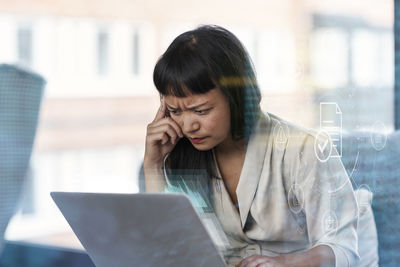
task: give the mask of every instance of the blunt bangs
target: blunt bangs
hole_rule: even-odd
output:
[[[163,95],[170,95],[178,97],[185,97],[192,94],[201,94],[206,93],[217,86],[215,79],[210,72],[209,67],[205,64],[205,60],[201,56],[196,45],[195,37],[188,34],[188,36],[181,36],[177,38],[178,43],[173,43],[158,61],[155,67],[153,75],[154,84],[159,92]],[[178,38],[183,39],[179,42]]]

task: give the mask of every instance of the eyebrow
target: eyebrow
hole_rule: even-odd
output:
[[[192,107],[189,107],[185,110],[193,110],[205,105],[208,104],[208,101],[207,101],[203,103]],[[167,104],[167,106],[169,109],[173,109],[175,110],[178,108],[175,108]]]

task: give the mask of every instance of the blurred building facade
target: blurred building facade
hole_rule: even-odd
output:
[[[25,210],[45,214],[51,208],[50,199],[46,193],[51,190],[71,190],[135,192],[137,173],[143,154],[146,125],[151,121],[158,106],[158,98],[152,82],[152,70],[157,59],[177,34],[201,24],[218,24],[234,32],[245,45],[254,62],[263,96],[262,109],[309,127],[319,127],[319,102],[336,102],[343,112],[343,128],[350,130],[363,130],[380,120],[390,131],[393,127],[393,83],[394,69],[393,34],[393,0],[335,1],[331,0],[231,1],[191,1],[119,0],[115,1],[39,0],[0,0],[0,62],[18,63],[42,74],[48,81],[36,144],[36,152],[32,166],[32,190],[25,195],[33,204]]]

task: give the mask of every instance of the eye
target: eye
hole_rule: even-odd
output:
[[[200,110],[195,110],[196,113],[200,115],[204,115],[208,113],[209,110],[210,112],[211,108],[208,109]]]
[[[170,110],[168,109],[169,112],[174,115],[179,115],[180,113],[180,111],[178,110]]]

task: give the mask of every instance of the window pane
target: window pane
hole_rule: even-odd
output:
[[[17,34],[18,40],[18,62],[22,65],[26,66],[31,67],[32,63],[32,29],[28,27],[22,27],[18,28],[18,36]]]
[[[133,36],[133,56],[132,60],[133,64],[133,71],[134,75],[139,75],[140,59],[140,53],[139,38],[139,34],[136,30]]]
[[[338,28],[322,28],[314,31],[312,37],[311,50],[312,54],[311,69],[311,75],[315,80],[316,86],[326,89],[331,89],[343,87],[348,84],[348,42],[346,32]]]
[[[106,75],[108,71],[108,58],[109,42],[109,38],[107,32],[101,30],[98,34],[97,38],[98,50],[98,74],[101,75]]]
[[[0,46],[0,60],[22,64],[38,72],[46,78],[47,84],[26,190],[21,210],[14,218],[7,232],[7,238],[16,240],[43,237],[60,240],[61,245],[82,248],[48,195],[50,191],[73,191],[135,193],[139,191],[139,172],[143,159],[147,125],[152,121],[159,107],[159,96],[154,86],[152,77],[155,64],[170,43],[180,34],[202,24],[218,24],[233,32],[244,44],[254,63],[262,96],[261,106],[263,110],[308,128],[332,130],[336,147],[344,158],[351,157],[351,162],[362,158],[375,159],[366,154],[349,155],[349,149],[339,142],[348,133],[352,138],[359,132],[366,134],[354,141],[358,149],[361,140],[368,140],[367,147],[379,152],[372,144],[385,144],[385,136],[393,132],[394,116],[393,112],[394,90],[393,0],[360,1],[330,0],[275,0],[223,1],[162,1],[158,0],[117,2],[106,0],[96,2],[85,0],[73,1],[0,1]],[[376,169],[364,175],[358,173],[357,165],[353,162],[355,179],[369,175],[391,176],[389,171],[377,173]],[[375,161],[364,164],[376,168],[383,164]],[[375,179],[372,191],[380,184]],[[375,132],[385,134],[374,136]]]

